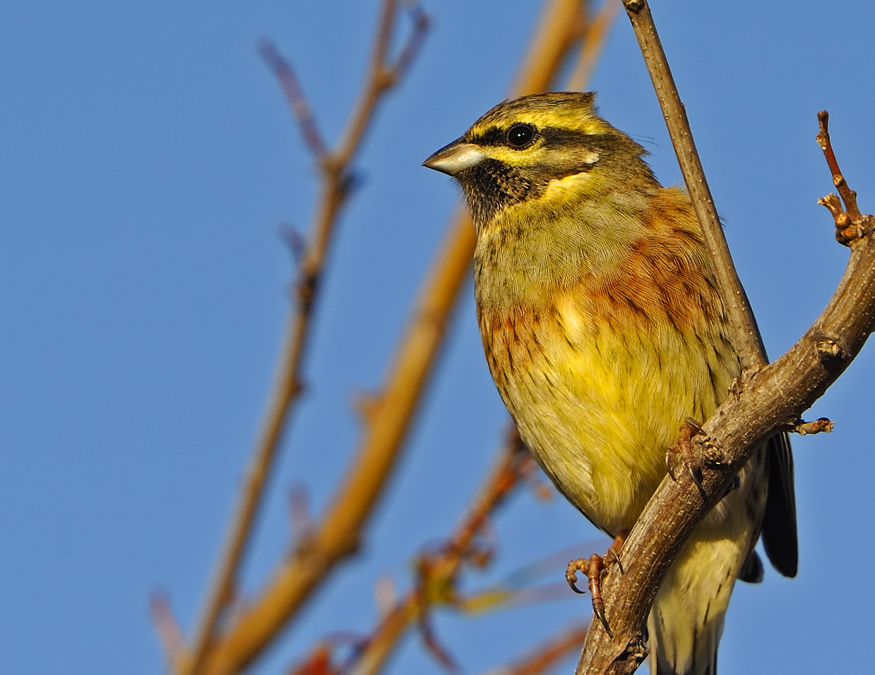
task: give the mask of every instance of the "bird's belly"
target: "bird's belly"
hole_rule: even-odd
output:
[[[604,322],[573,325],[561,310],[548,321],[535,317],[489,322],[483,339],[494,380],[528,447],[561,492],[599,527],[613,535],[631,527],[665,474],[665,451],[676,441],[681,424],[689,417],[703,421],[726,392],[732,374],[709,354],[701,339],[683,334],[669,326],[651,326],[652,330],[618,330]]]

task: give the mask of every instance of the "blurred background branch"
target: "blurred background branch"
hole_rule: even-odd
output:
[[[461,208],[453,218],[423,286],[380,393],[370,398],[365,406],[363,438],[329,509],[259,594],[240,611],[222,618],[234,594],[234,582],[278,448],[294,405],[304,387],[301,372],[311,328],[314,305],[336,223],[353,183],[352,162],[383,95],[406,73],[422,43],[429,22],[421,7],[412,5],[413,29],[394,64],[388,61],[398,3],[387,0],[382,5],[372,59],[361,94],[336,150],[328,147],[293,68],[268,41],[259,50],[280,83],[292,113],[322,173],[321,194],[308,245],[300,251],[297,310],[291,316],[273,392],[226,544],[190,649],[181,653],[177,640],[165,642],[179,674],[240,672],[264,649],[341,560],[356,552],[362,544],[362,531],[390,477],[442,345],[447,326],[470,267],[474,243],[473,228]],[[574,87],[583,87],[594,66],[617,11],[617,2],[610,0],[592,20],[588,3],[577,0],[547,1],[512,90],[514,96],[548,89],[571,54],[580,51],[570,82]],[[370,664],[363,672],[375,672],[399,636],[386,628],[363,654],[362,661]],[[428,639],[423,585],[394,616],[418,617],[434,653],[440,650]],[[443,560],[440,577],[449,584],[461,561],[457,554],[452,563]],[[436,564],[428,564],[427,579],[434,579]],[[161,635],[176,635],[166,628],[166,617]],[[407,622],[395,623],[400,634]]]
[[[303,388],[301,372],[308,342],[311,337],[312,318],[322,274],[338,219],[353,184],[352,163],[382,98],[404,75],[422,42],[428,23],[422,10],[415,5],[411,11],[414,17],[413,28],[406,47],[395,64],[390,63],[389,54],[398,8],[396,0],[383,0],[372,59],[361,94],[351,114],[341,140],[335,149],[327,149],[294,71],[270,43],[262,43],[261,52],[280,82],[292,112],[321,171],[322,179],[321,196],[311,229],[310,242],[301,253],[297,285],[297,302],[290,318],[273,390],[268,402],[264,422],[255,447],[243,488],[189,654],[177,659],[177,671],[188,675],[199,672],[208,648],[215,640],[215,633],[222,611],[232,599],[236,575],[245,552],[265,486],[271,472],[283,433],[287,428],[293,407]]]

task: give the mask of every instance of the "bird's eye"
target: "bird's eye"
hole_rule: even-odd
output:
[[[532,125],[526,124],[514,124],[508,130],[506,134],[506,142],[511,148],[519,150],[527,148],[534,142],[536,134],[536,129]]]

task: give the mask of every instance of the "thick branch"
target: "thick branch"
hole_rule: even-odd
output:
[[[718,466],[705,470],[700,490],[687,475],[677,483],[666,477],[650,501],[623,546],[624,573],[610,576],[602,589],[615,639],[610,639],[597,621],[590,630],[576,673],[632,673],[642,659],[642,627],[659,584],[695,525],[726,491],[735,474],[750,457],[756,447],[779,430],[795,427],[803,412],[811,406],[844,371],[862,347],[875,325],[875,217],[857,214],[848,218],[859,235],[850,242],[852,253],[842,280],[826,308],[807,332],[787,353],[770,365],[748,371],[703,428],[703,435],[694,439]],[[837,164],[826,157],[834,174]]]
[[[598,621],[590,628],[576,673],[633,673],[644,658],[643,626],[659,584],[696,524],[727,490],[733,478],[759,444],[779,430],[794,426],[801,416],[841,374],[862,347],[875,325],[875,242],[872,235],[873,217],[856,214],[856,231],[860,233],[851,244],[853,251],[840,285],[823,313],[795,346],[773,364],[757,368],[756,352],[762,353],[754,322],[748,323],[743,334],[745,375],[703,428],[705,433],[695,441],[720,466],[706,469],[699,487],[686,474],[678,483],[666,477],[639,518],[623,547],[623,573],[610,575],[602,590],[614,638],[610,638]],[[690,139],[685,114],[675,90],[645,1],[624,0],[643,51],[667,119],[693,202],[707,239],[721,230],[692,143],[679,143],[675,137]],[[740,285],[734,293],[726,294],[722,280],[720,293],[731,311],[736,331],[741,317],[738,304],[746,305]],[[709,247],[719,270],[723,265],[721,252]],[[835,160],[829,164],[834,175],[838,173]],[[698,176],[687,174],[691,162]],[[735,275],[731,263],[725,270]]]

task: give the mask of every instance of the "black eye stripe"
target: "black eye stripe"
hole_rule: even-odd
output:
[[[578,130],[565,129],[556,127],[547,127],[540,131],[544,139],[544,147],[548,148],[575,147],[589,147],[601,141],[605,136],[601,134],[591,134]]]
[[[534,132],[534,140],[543,139],[543,146],[548,149],[566,146],[588,147],[598,143],[604,138],[604,134],[591,134],[583,131],[556,127],[549,127],[539,128],[527,123],[517,123],[508,128],[492,127],[480,133],[469,137],[469,142],[486,147],[504,146],[514,149],[525,149],[509,143],[508,136],[512,129],[518,126],[530,127]],[[530,147],[531,143],[524,147]]]
[[[482,146],[496,146],[504,144],[505,134],[505,130],[497,127],[492,127],[480,134],[471,138],[471,142],[475,143]]]

